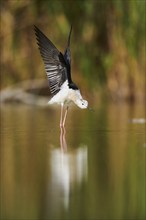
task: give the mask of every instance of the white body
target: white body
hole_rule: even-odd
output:
[[[72,102],[73,102],[79,107],[83,109],[88,107],[88,103],[85,99],[84,101],[81,95],[79,90],[74,90],[69,88],[68,85],[68,81],[66,80],[61,87],[60,91],[54,96],[51,99],[48,103],[49,104],[59,104],[63,105],[64,104],[68,104],[68,105]]]

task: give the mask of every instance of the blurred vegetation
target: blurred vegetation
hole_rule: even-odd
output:
[[[87,0],[41,0],[1,0],[0,4],[1,12],[1,29],[0,33],[1,45],[1,88],[8,86],[27,79],[45,78],[43,63],[37,48],[33,27],[34,23],[37,26],[52,40],[59,50],[64,51],[66,44],[70,25],[73,24],[73,30],[71,46],[72,54],[72,63],[73,79],[76,80],[82,89],[86,86],[86,90],[94,93],[96,91],[105,91],[114,99],[122,97],[132,101],[144,97],[145,93],[145,36],[146,38],[145,29],[146,22],[145,18],[146,0],[95,0],[91,1]]]

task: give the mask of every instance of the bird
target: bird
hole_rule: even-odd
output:
[[[72,24],[71,26],[68,38],[67,45],[67,46],[64,53],[60,52],[47,36],[36,26],[34,24],[34,29],[38,46],[41,55],[43,60],[46,73],[48,81],[50,92],[52,96],[48,103],[49,104],[57,104],[61,105],[60,126],[60,128],[64,128],[69,107],[71,103],[73,103],[79,107],[79,108],[84,109],[88,108],[88,101],[83,99],[80,90],[76,84],[72,81],[71,74],[71,60],[70,41],[72,30]],[[64,109],[65,108],[66,109],[64,114],[63,115]]]

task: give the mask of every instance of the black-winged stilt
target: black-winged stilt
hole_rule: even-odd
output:
[[[71,59],[70,44],[70,40],[72,29],[72,25],[71,27],[68,39],[68,42],[67,47],[64,54],[62,54],[46,36],[35,26],[34,26],[37,42],[42,57],[45,65],[45,68],[48,79],[50,91],[52,95],[52,97],[48,103],[49,104],[61,104],[61,108],[60,127],[64,127],[68,110],[70,103],[75,103],[79,108],[84,109],[88,107],[88,102],[82,98],[79,88],[76,85],[72,80],[71,77]],[[63,111],[64,105],[66,106],[66,109],[63,120]]]

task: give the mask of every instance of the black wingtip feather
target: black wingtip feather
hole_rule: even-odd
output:
[[[70,46],[70,42],[72,30],[72,24],[71,26],[68,38],[68,47],[67,45],[68,49]]]

